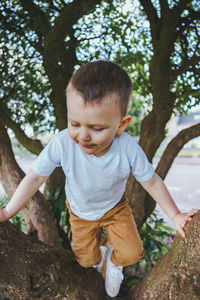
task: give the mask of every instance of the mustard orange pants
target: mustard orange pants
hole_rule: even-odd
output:
[[[125,266],[134,264],[142,259],[144,253],[143,246],[139,235],[137,229],[127,197],[124,195],[117,205],[106,213],[105,212],[104,216],[97,220],[89,220],[81,219],[73,213],[67,200],[66,202],[70,215],[70,220],[73,244],[73,250],[76,258],[80,265],[84,267],[90,267],[101,262],[101,254],[100,247],[102,242],[101,227],[104,227],[106,231],[108,243],[113,249],[111,260],[117,266]]]

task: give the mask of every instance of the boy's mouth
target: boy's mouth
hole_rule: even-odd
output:
[[[94,147],[96,145],[94,144],[86,144],[79,142],[79,145],[82,147],[90,149]]]

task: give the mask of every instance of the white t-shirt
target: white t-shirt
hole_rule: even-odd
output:
[[[74,213],[81,218],[89,220],[95,220],[101,218],[106,212],[114,207],[120,200],[124,193],[127,180],[131,171],[137,181],[142,182],[148,181],[154,175],[154,169],[147,159],[143,151],[133,137],[126,133],[122,133],[120,136],[115,138],[109,150],[102,156],[89,155],[84,153],[78,145],[68,136],[68,129],[64,129],[56,135],[38,156],[33,165],[33,170],[40,175],[45,176],[49,176],[56,167],[62,167],[66,177],[65,188],[66,195],[71,208]]]

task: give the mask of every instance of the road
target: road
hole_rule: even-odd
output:
[[[177,157],[175,160],[166,177],[165,182],[169,190],[177,205],[181,211],[187,211],[193,208],[200,208],[200,157]],[[26,172],[30,169],[34,158],[17,158],[17,160],[22,169]],[[161,210],[158,206],[156,208],[169,226],[173,227],[173,223],[171,221]],[[5,192],[0,184],[0,199],[2,199]],[[158,158],[156,157],[153,162],[155,168],[158,161]]]
[[[177,157],[174,162],[169,171],[164,181],[166,184],[174,200],[181,211],[185,212],[193,208],[200,208],[200,157]],[[174,228],[172,221],[164,214],[158,206],[156,208],[159,212],[159,214],[163,217],[167,224]],[[154,158],[154,167],[157,164],[158,158]]]

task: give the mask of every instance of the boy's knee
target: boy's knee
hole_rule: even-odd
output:
[[[91,267],[99,263],[101,259],[101,255],[100,251],[90,252],[83,253],[82,251],[74,251],[74,254],[76,259],[81,266],[86,268]]]
[[[118,253],[118,254],[113,261],[113,263],[117,265],[126,266],[130,265],[135,264],[140,261],[143,258],[144,254],[144,250],[142,246],[141,248],[133,249],[135,248],[130,248],[122,249],[124,250]]]
[[[130,265],[135,264],[140,261],[143,257],[144,255],[144,251],[142,247],[140,250],[139,248],[136,252],[133,248],[132,251],[127,252],[126,261],[125,260],[125,265]]]
[[[135,264],[140,261],[141,261],[141,260],[144,256],[144,250],[145,249],[141,248],[139,250],[135,252],[134,253],[134,250],[132,255],[130,255],[129,260],[129,264]]]
[[[82,267],[87,268],[92,267],[98,263],[100,261],[95,260],[97,259],[90,258],[76,257],[75,255],[75,257],[77,261]]]

